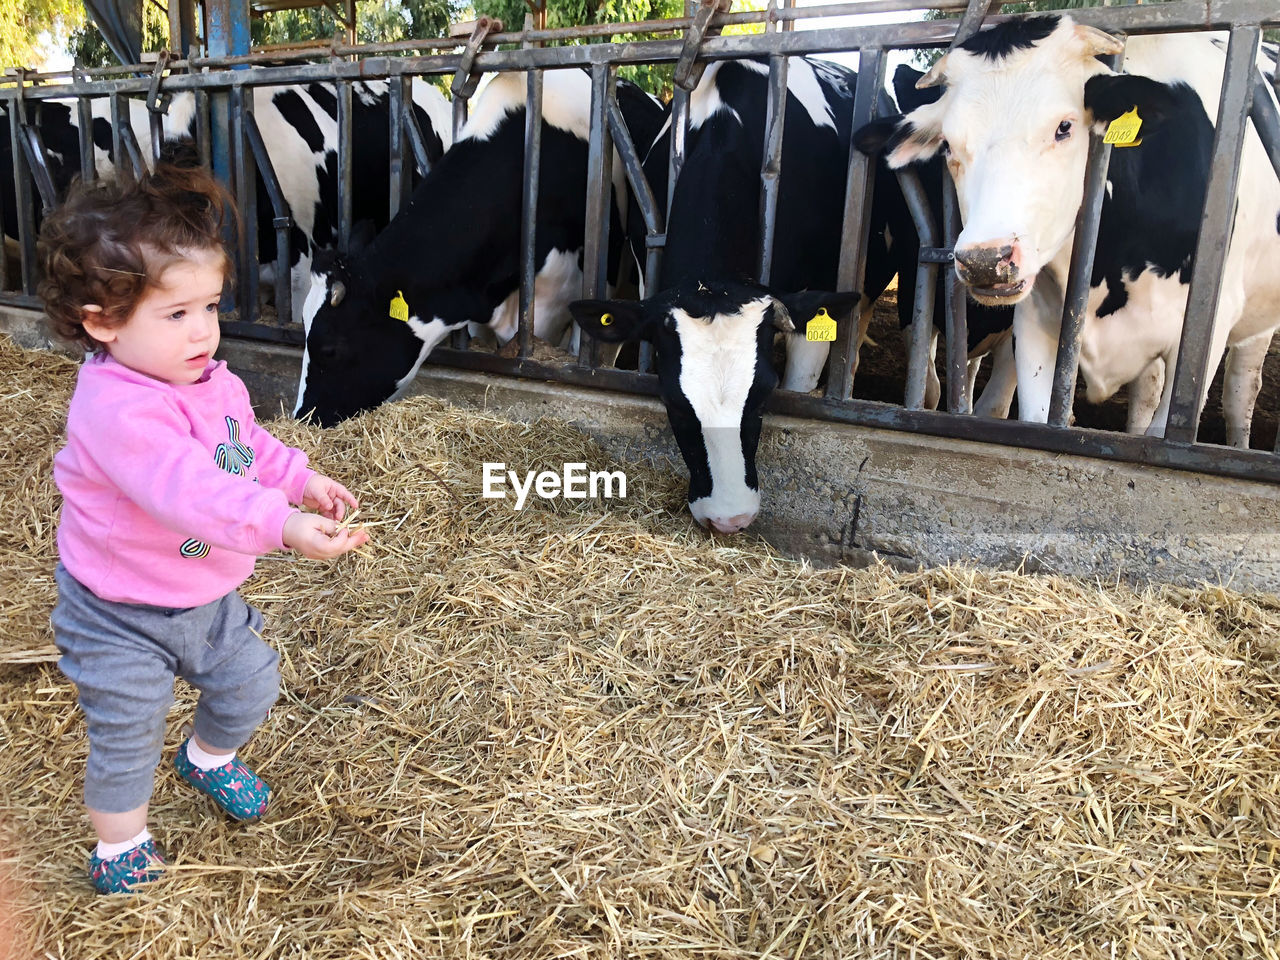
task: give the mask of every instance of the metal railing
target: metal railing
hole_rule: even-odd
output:
[[[129,97],[144,95],[150,108],[153,150],[158,140],[158,92],[193,91],[197,98],[197,144],[217,169],[216,110],[224,104],[232,136],[221,153],[247,228],[239,252],[238,318],[229,333],[300,343],[300,331],[291,324],[287,269],[276,270],[277,325],[257,323],[256,174],[261,173],[272,207],[278,263],[288,264],[291,215],[253,115],[251,90],[259,86],[325,81],[338,85],[339,248],[346,248],[351,228],[351,83],[382,78],[389,82],[390,211],[393,216],[407,198],[413,167],[424,175],[428,165],[409,90],[411,77],[454,76],[456,93],[482,71],[528,71],[518,355],[511,359],[465,348],[461,340],[433,352],[432,363],[645,394],[658,392],[647,352],[636,371],[601,367],[593,343],[585,342],[576,363],[547,363],[533,359],[534,216],[540,168],[542,70],[581,67],[590,71],[592,91],[583,296],[598,296],[604,287],[608,257],[610,156],[617,149],[645,223],[645,275],[658,277],[666,211],[644,178],[642,146],[632,142],[613,94],[619,67],[635,64],[680,63],[694,76],[700,63],[751,56],[768,60],[770,94],[761,177],[761,279],[769,279],[783,142],[787,57],[859,50],[860,65],[852,118],[853,130],[892,109],[883,85],[888,51],[945,45],[977,26],[990,0],[867,0],[819,7],[714,15],[705,7],[677,20],[490,34],[460,51],[457,38],[364,46],[329,44],[290,55],[331,57],[323,63],[267,64],[265,56],[206,58],[168,64],[171,75],[137,76],[146,67],[81,72],[72,77],[32,74],[0,79],[0,95],[9,113],[18,212],[22,291],[0,293],[0,302],[36,307],[32,177],[45,205],[49,188],[27,112],[44,99],[78,97],[81,171],[91,177],[93,152],[87,132],[90,100],[107,97],[112,108],[114,157],[138,169],[144,160],[123,110]],[[937,225],[918,178],[907,170],[899,178],[921,240],[904,406],[852,398],[851,360],[857,347],[857,323],[846,324],[830,353],[826,393],[822,398],[777,390],[768,404],[771,411],[805,417],[1280,482],[1280,455],[1195,442],[1220,281],[1230,230],[1246,116],[1251,118],[1280,177],[1280,121],[1269,96],[1253,96],[1259,83],[1253,61],[1262,27],[1280,25],[1280,10],[1272,0],[1176,0],[1160,4],[1072,10],[1076,21],[1125,35],[1224,28],[1230,33],[1211,171],[1179,355],[1165,439],[1070,427],[1069,422],[1109,148],[1093,137],[1065,305],[1049,425],[969,416],[965,295],[950,268],[945,271],[946,412],[923,410],[938,268],[948,264],[960,224],[954,189],[944,176],[942,222]],[[850,150],[837,288],[859,290],[864,275],[875,162]],[[817,17],[921,9],[966,12],[966,17],[793,32],[779,26]],[[678,87],[671,104],[672,128],[667,197],[668,204],[683,161],[689,118],[689,92]],[[685,38],[543,46],[561,41],[682,32]],[[764,23],[765,33],[736,36],[711,35],[732,23]],[[465,116],[465,97],[455,97],[455,128]],[[502,43],[519,43],[519,49],[490,49]]]

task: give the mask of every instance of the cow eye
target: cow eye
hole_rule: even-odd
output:
[[[1060,142],[1069,138],[1071,133],[1072,125],[1070,120],[1063,120],[1058,126],[1055,135],[1055,140]]]

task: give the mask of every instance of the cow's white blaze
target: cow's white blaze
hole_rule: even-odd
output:
[[[690,503],[691,512],[701,525],[747,515],[754,517],[760,506],[760,493],[746,484],[746,458],[742,442],[742,424],[747,398],[755,377],[757,331],[772,300],[765,297],[746,303],[738,313],[717,315],[710,323],[676,308],[672,313],[681,346],[680,388],[697,416],[705,445],[712,484],[711,494]]]

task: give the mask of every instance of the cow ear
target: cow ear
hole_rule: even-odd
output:
[[[899,109],[906,112],[937,101],[943,95],[944,87],[940,85],[921,88],[917,85],[926,75],[904,63],[899,65],[895,71],[893,82],[894,93]]]
[[[571,315],[585,334],[604,342],[616,343],[646,338],[647,327],[645,305],[641,302],[630,300],[578,300],[570,303],[569,308]]]
[[[1084,106],[1092,115],[1094,124],[1103,126],[1135,108],[1142,122],[1141,131],[1148,132],[1157,127],[1179,110],[1179,102],[1174,91],[1169,85],[1141,76],[1104,74],[1089,78],[1085,85]]]
[[[906,116],[900,115],[875,120],[856,131],[853,138],[855,147],[868,155],[883,153],[890,168],[895,169],[931,159],[943,145],[940,126],[941,114],[938,102],[919,107]]]

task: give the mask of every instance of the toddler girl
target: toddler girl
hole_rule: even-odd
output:
[[[88,726],[89,750],[84,797],[99,843],[89,859],[90,878],[99,892],[124,892],[155,877],[164,861],[145,827],[176,675],[200,690],[192,736],[179,747],[173,763],[179,775],[237,820],[256,820],[266,810],[269,788],[236,755],[278,696],[277,654],[261,639],[262,617],[235,592],[254,570],[255,557],[283,547],[317,560],[336,557],[367,542],[367,534],[336,527],[356,499],[340,483],[309,470],[305,453],[285,446],[256,424],[245,385],[213,356],[219,344],[218,306],[229,262],[221,240],[229,198],[206,170],[162,165],[142,178],[78,185],[41,228],[41,296],[56,335],[94,351],[81,368],[69,407],[66,444],[54,459],[54,477],[64,499],[58,534],[58,602],[52,617],[61,670],[75,683]],[[301,513],[289,504],[305,504],[319,513]]]

